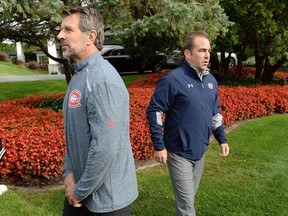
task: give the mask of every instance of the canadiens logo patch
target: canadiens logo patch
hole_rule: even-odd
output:
[[[208,85],[208,88],[212,90],[213,88],[213,84],[211,83],[206,84]]]
[[[68,101],[69,107],[74,108],[81,106],[80,99],[81,101],[81,94],[78,90],[74,90],[70,93],[69,98],[69,103]]]

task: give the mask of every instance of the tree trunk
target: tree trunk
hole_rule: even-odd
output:
[[[221,81],[220,66],[219,61],[217,55],[218,54],[214,54],[210,56],[210,67],[209,67],[211,72],[216,79],[217,81]]]
[[[218,77],[217,77],[219,81],[227,81],[228,77],[229,67],[229,59],[228,61],[225,57],[225,52],[221,52],[221,60],[219,63],[218,57],[217,55],[213,56],[214,62],[213,61],[215,69],[217,68],[215,67],[216,65],[218,69],[217,69],[218,73]]]
[[[68,59],[63,59],[63,63],[65,75],[67,85],[68,85],[72,77],[72,76],[74,73],[73,69],[71,67],[70,63]]]
[[[284,61],[278,61],[275,65],[271,65],[268,60],[269,59],[266,59],[265,64],[264,70],[263,73],[261,80],[262,83],[271,83],[275,72],[283,65]]]
[[[46,48],[42,46],[39,46],[46,56],[47,56],[53,60],[58,62],[62,64],[63,64],[65,76],[67,85],[68,85],[74,73],[74,72],[70,65],[69,59],[59,58],[53,57],[55,56],[50,55]]]
[[[223,76],[224,81],[227,81],[229,72],[229,65],[231,54],[230,52],[227,58],[225,58],[225,52],[223,53],[221,53],[221,62],[224,78]]]
[[[254,53],[256,66],[256,70],[254,79],[257,80],[261,80],[262,75],[263,71],[264,61],[264,55],[260,55],[259,50],[259,39],[257,36],[255,39],[255,44]]]
[[[242,45],[241,48],[240,54],[238,58],[238,62],[237,66],[236,71],[237,76],[239,77],[243,75],[243,59],[246,48],[246,43]]]
[[[263,73],[264,57],[264,56],[255,55],[256,69],[255,75],[254,79],[257,80],[261,80],[262,75]]]

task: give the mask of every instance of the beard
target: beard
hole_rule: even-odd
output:
[[[82,48],[78,47],[78,48],[76,47],[74,48],[63,49],[62,52],[64,58],[72,58],[73,60],[73,57],[77,56],[84,51],[85,51],[85,47],[80,47]]]
[[[82,38],[82,39],[75,43],[70,43],[66,45],[63,47],[62,48],[62,53],[64,58],[69,58],[73,59],[73,57],[75,57],[82,53],[82,52],[86,50],[86,46],[85,46],[86,44],[84,38]]]

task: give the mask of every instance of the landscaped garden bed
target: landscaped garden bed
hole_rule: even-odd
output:
[[[47,109],[41,108],[45,103],[53,101],[51,98],[60,103],[62,102],[63,94],[55,94],[53,95],[43,95],[31,96],[23,99],[5,100],[0,103],[0,135],[7,153],[0,164],[0,178],[8,182],[26,185],[36,184],[40,185],[52,183],[60,177],[65,151],[65,145],[62,113]],[[222,112],[224,119],[224,125],[228,126],[236,121],[270,115],[276,113],[288,113],[288,85],[259,85],[247,87],[237,87],[219,86],[219,94]],[[131,143],[135,160],[144,160],[151,159],[153,155],[153,149],[146,117],[146,110],[152,94],[157,82],[165,73],[159,73],[155,74],[150,74],[145,78],[137,79],[128,89],[130,96],[130,131]],[[53,107],[58,107],[54,110],[59,110],[59,105],[51,103]]]

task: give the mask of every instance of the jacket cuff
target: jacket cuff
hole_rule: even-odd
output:
[[[165,146],[163,145],[159,145],[155,146],[154,144],[154,150],[157,151],[161,151],[165,149]]]
[[[70,173],[72,173],[72,171],[70,170],[65,169],[67,170],[62,170],[62,175],[64,178]]]
[[[218,127],[214,130],[213,129],[213,134],[215,138],[218,142],[220,144],[227,143],[227,140],[226,133],[225,133],[223,125],[221,125]]]

